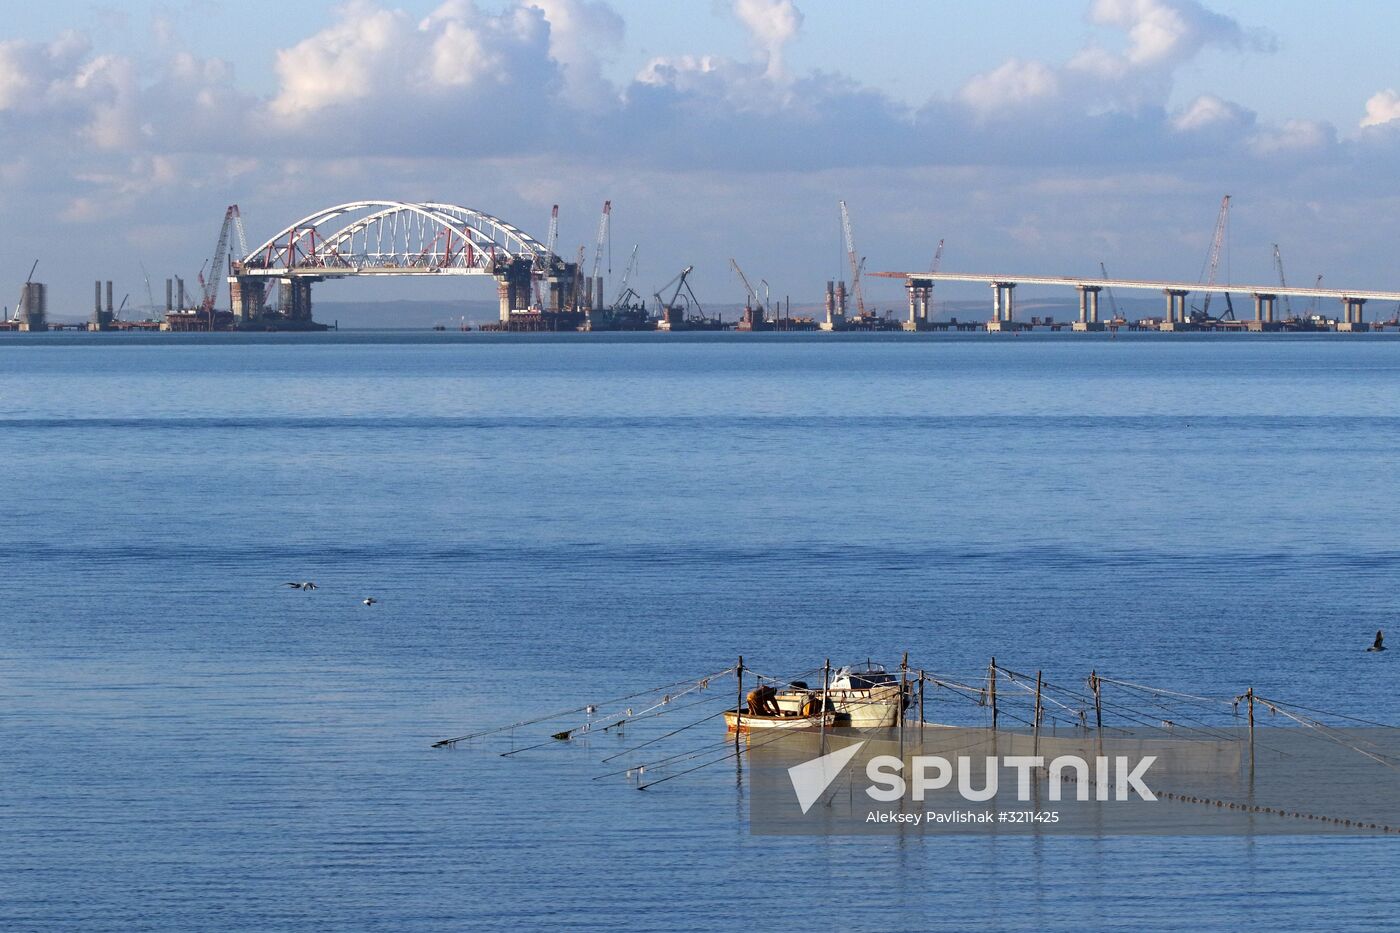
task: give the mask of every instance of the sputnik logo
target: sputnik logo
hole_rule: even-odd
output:
[[[788,772],[803,815],[815,804],[865,743],[863,740],[830,753],[788,768]]]

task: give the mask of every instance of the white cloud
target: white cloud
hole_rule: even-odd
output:
[[[1028,104],[1042,106],[1055,99],[1080,112],[1160,108],[1169,96],[1173,71],[1210,46],[1237,48],[1246,42],[1246,33],[1236,20],[1207,10],[1194,0],[1094,0],[1087,15],[1093,24],[1121,33],[1124,46],[1119,52],[1092,41],[1061,65],[1012,59],[993,70],[971,78],[959,93],[959,98],[987,118],[1004,109],[1021,112]]]
[[[1018,108],[1058,96],[1060,92],[1060,80],[1054,70],[1040,62],[1011,59],[992,71],[972,77],[959,92],[959,99],[979,113],[994,113],[1010,108]]]
[[[1128,41],[1127,50],[1119,56],[1094,48],[1085,51],[1096,53],[1086,56],[1081,52],[1081,67],[1106,75],[1122,74],[1134,70],[1172,67],[1195,56],[1208,45],[1238,48],[1244,40],[1244,32],[1235,20],[1208,10],[1192,0],[1095,0],[1088,16],[1093,23],[1125,31]]]
[[[541,11],[549,27],[549,55],[563,68],[564,94],[571,103],[595,111],[617,101],[617,91],[603,75],[603,62],[621,50],[625,27],[621,16],[602,0],[526,0],[528,5]]]
[[[376,90],[376,81],[403,67],[413,67],[416,60],[400,58],[411,29],[405,12],[376,8],[367,0],[355,0],[341,11],[337,22],[290,48],[278,51],[274,68],[280,80],[279,91],[270,104],[271,112],[284,117],[293,117],[337,104],[352,103],[367,97]]]
[[[1329,123],[1313,120],[1294,119],[1286,121],[1280,125],[1262,128],[1249,138],[1249,147],[1256,154],[1266,157],[1285,155],[1295,156],[1320,153],[1336,145],[1336,131]]]
[[[1171,126],[1179,132],[1193,132],[1218,129],[1235,129],[1249,125],[1254,121],[1254,114],[1237,104],[1208,93],[1197,97],[1185,107],[1172,115]]]
[[[1394,89],[1387,89],[1377,93],[1367,100],[1365,106],[1365,115],[1358,125],[1363,128],[1385,124],[1400,118],[1400,96]]]
[[[786,75],[783,60],[783,48],[796,37],[803,23],[803,15],[792,0],[733,0],[734,13],[766,56],[765,74],[771,79],[780,79]]]

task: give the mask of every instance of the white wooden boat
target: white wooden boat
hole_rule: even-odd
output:
[[[768,730],[788,730],[809,729],[834,726],[838,717],[835,712],[829,711],[824,714],[802,715],[798,712],[777,716],[749,713],[745,710],[726,710],[723,715],[728,731],[746,733],[751,731]]]
[[[902,697],[899,679],[881,665],[868,663],[843,667],[834,672],[826,693],[829,708],[836,713],[836,725],[857,728],[888,728],[896,726],[907,701]],[[787,690],[779,692],[775,700],[783,713],[798,714],[810,703],[819,703],[823,691],[819,688],[809,688],[804,684],[792,684]]]

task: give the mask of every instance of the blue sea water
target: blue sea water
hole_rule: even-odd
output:
[[[433,740],[747,662],[759,671],[790,672],[868,656],[976,679],[989,659],[1075,685],[1091,670],[1213,697],[1255,689],[1306,705],[1400,724],[1400,653],[1364,654],[1374,631],[1398,620],[1400,343],[1388,337],[1141,337],[525,336],[348,332],[316,336],[0,336],[0,580],[0,930],[693,929],[1377,929],[1395,926],[1400,841],[1393,838],[780,838],[749,835],[743,762],[710,767],[643,792],[600,760],[630,743],[612,734],[500,756],[548,738],[552,722],[442,750]]]

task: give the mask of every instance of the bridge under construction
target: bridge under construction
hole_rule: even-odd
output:
[[[228,277],[232,314],[242,328],[257,328],[261,322],[303,328],[312,322],[311,285],[327,279],[394,276],[489,276],[497,281],[502,325],[516,324],[518,329],[557,329],[561,317],[573,318],[602,303],[602,277],[582,277],[579,262],[566,262],[554,253],[557,206],[551,224],[550,242],[546,244],[498,217],[468,207],[438,202],[358,201],[327,208],[295,221],[230,265]],[[275,315],[269,308],[269,285],[278,288]]]
[[[1283,285],[1217,284],[1091,277],[933,272],[874,272],[872,276],[904,279],[908,297],[908,329],[932,328],[929,311],[936,282],[981,283],[992,288],[992,315],[985,325],[989,331],[1024,330],[1029,324],[1016,318],[1015,288],[1025,285],[1070,288],[1078,292],[1079,312],[1075,330],[1101,330],[1127,320],[1106,320],[1101,316],[1099,298],[1104,290],[1149,291],[1164,295],[1164,308],[1158,327],[1164,330],[1193,329],[1211,321],[1193,321],[1185,303],[1188,295],[1244,294],[1253,298],[1253,320],[1238,322],[1238,330],[1282,330],[1284,322],[1277,312],[1277,300],[1283,296],[1340,302],[1341,317],[1331,322],[1333,330],[1358,331],[1371,329],[1364,319],[1364,305],[1370,301],[1400,302],[1400,292],[1345,288],[1291,287]]]

